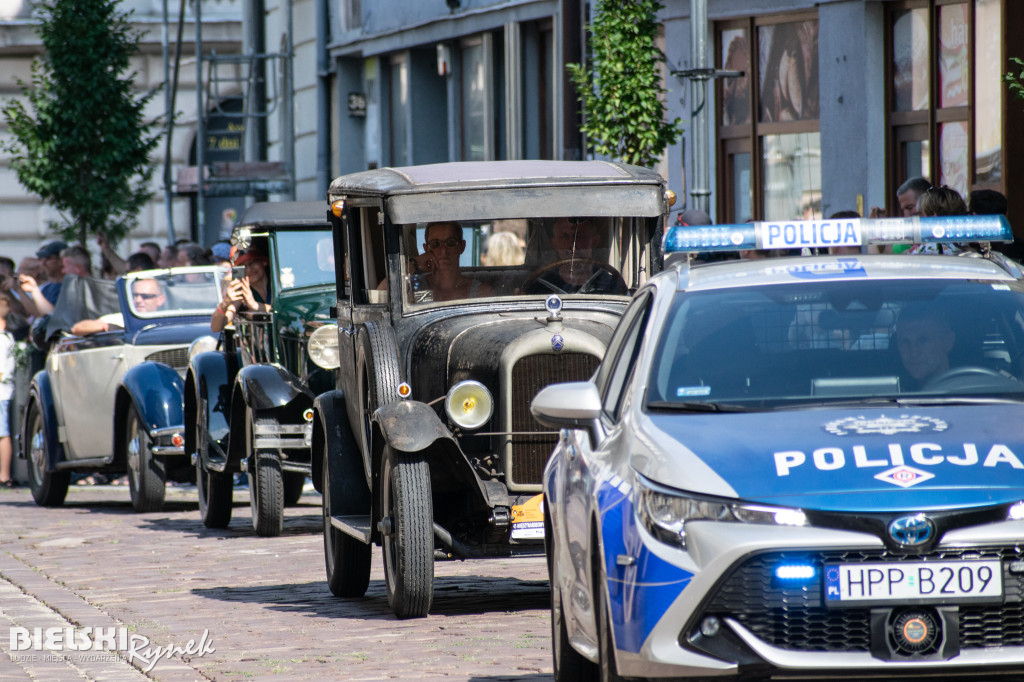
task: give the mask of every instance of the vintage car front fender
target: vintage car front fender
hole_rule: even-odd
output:
[[[364,515],[369,513],[371,508],[368,474],[364,470],[363,460],[345,411],[345,396],[341,390],[332,390],[318,396],[314,402],[314,421],[312,441],[312,478],[318,491],[322,492],[323,466],[327,465],[330,475],[331,511],[339,515]]]
[[[475,473],[471,464],[450,432],[432,407],[419,401],[411,400],[402,400],[392,402],[377,409],[371,417],[374,442],[372,446],[375,466],[379,466],[379,458],[385,444],[401,452],[425,452],[431,471],[432,485],[437,489],[437,483],[457,481],[461,490],[476,489],[482,501],[490,507],[497,505],[507,505],[508,501],[502,486],[502,494],[484,484]]]
[[[247,406],[256,411],[276,409],[288,405],[301,396],[304,397],[303,403],[310,407],[315,396],[290,371],[275,365],[255,364],[244,367],[238,372],[237,381]]]
[[[186,383],[186,393],[184,397],[184,413],[187,425],[204,424],[207,436],[216,443],[224,443],[230,432],[230,407],[231,391],[237,371],[237,359],[235,354],[219,351],[207,351],[192,358]],[[197,429],[187,427],[185,438],[185,452],[188,454],[200,451],[199,443],[195,442]],[[204,410],[204,414],[200,420],[199,410]]]
[[[40,370],[33,378],[30,393],[30,400],[34,400],[38,403],[43,422],[43,428],[45,432],[47,462],[46,471],[51,472],[56,471],[56,464],[64,460],[65,456],[64,450],[58,436],[58,427],[51,381],[45,370]],[[21,441],[21,456],[27,459],[31,444],[31,436],[27,432],[28,427],[27,419],[22,426],[23,430]]]
[[[121,383],[121,388],[134,404],[144,422],[150,430],[184,425],[183,403],[184,381],[173,368],[165,364],[154,362],[146,362],[135,366],[126,372]],[[128,406],[120,392],[116,404],[115,423],[120,423],[126,415],[123,411]]]

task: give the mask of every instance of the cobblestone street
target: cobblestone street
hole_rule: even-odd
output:
[[[27,488],[0,491],[0,516],[4,522],[0,546],[0,680],[304,680],[452,679],[457,680],[547,680],[551,678],[547,580],[543,557],[436,563],[434,606],[426,619],[396,621],[388,608],[379,553],[376,547],[369,591],[364,599],[342,601],[329,594],[324,577],[319,497],[308,489],[299,506],[288,509],[282,537],[258,538],[251,527],[247,491],[236,489],[234,517],[228,530],[207,530],[199,521],[194,488],[168,488],[168,501],[162,513],[134,514],[125,488],[72,486],[63,508],[37,508]],[[200,641],[205,631],[213,653],[163,657],[148,674],[138,658],[134,666],[102,652],[11,650],[9,629],[70,627],[123,628],[148,639],[151,647],[186,646],[190,640]]]

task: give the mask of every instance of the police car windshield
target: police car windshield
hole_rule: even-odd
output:
[[[1019,283],[927,279],[820,282],[813,285],[781,284],[678,294],[662,328],[650,375],[647,406],[692,408],[695,403],[769,408],[891,399],[896,405],[924,399],[1020,399],[1024,394],[1024,290]]]

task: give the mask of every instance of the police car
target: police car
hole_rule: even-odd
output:
[[[536,396],[531,409],[538,420],[562,434],[543,477],[546,544],[552,591],[552,629],[556,679],[735,677],[745,679],[826,676],[830,679],[940,675],[962,677],[1024,668],[1024,282],[1018,265],[989,251],[987,242],[1013,239],[1003,217],[967,217],[824,221],[671,228],[665,239],[666,267],[635,294],[592,381],[550,386]],[[692,265],[684,255],[696,251],[793,249],[911,242],[971,244],[962,255],[838,255],[771,258]]]

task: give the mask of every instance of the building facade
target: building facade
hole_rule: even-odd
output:
[[[704,95],[682,73],[692,68],[690,0],[666,0],[662,11],[667,115],[684,119],[684,141],[668,150],[659,168],[681,199],[676,211],[693,202],[694,110],[703,102],[709,109],[710,211],[717,222],[825,216],[844,209],[867,214],[873,206],[896,213],[895,188],[918,174],[967,194],[974,189],[995,189],[1009,196],[1011,219],[1024,223],[1024,206],[1011,190],[1023,159],[1021,136],[1013,134],[1024,115],[1024,102],[1014,99],[1000,78],[1024,47],[1010,27],[1022,25],[1024,2],[996,0],[707,0],[707,63],[725,74],[708,81]],[[582,59],[587,14],[593,4],[571,0],[296,0],[295,6],[318,5],[312,25],[296,22],[296,45],[313,26],[325,26],[326,61],[319,66],[328,130],[319,130],[320,174],[301,168],[318,154],[297,153],[298,178],[309,178],[306,196],[322,196],[326,176],[383,166],[457,160],[533,158],[574,159],[587,155],[578,130],[578,107],[563,65]],[[297,88],[315,60],[297,53]]]
[[[165,65],[172,68],[179,6],[184,3],[185,17],[178,87],[174,108],[177,113],[175,130],[170,138],[171,185],[180,168],[188,165],[195,156],[197,109],[195,47],[195,24],[191,2],[181,3],[162,0],[123,0],[122,10],[132,11],[131,24],[142,36],[139,54],[130,61],[140,95],[155,88],[161,91],[166,80]],[[55,210],[22,186],[10,166],[10,155],[0,149],[0,203],[4,218],[0,226],[1,254],[18,260],[35,252],[41,241],[55,236],[46,226],[60,218]],[[42,54],[42,46],[29,0],[2,0],[0,4],[0,103],[22,96],[18,80],[31,82],[31,63]],[[154,157],[153,197],[139,216],[139,225],[118,249],[124,256],[148,239],[164,244],[172,233],[177,238],[194,238],[196,233],[191,217],[193,200],[176,194],[172,185],[170,208],[166,199],[164,165],[168,138],[163,136]],[[228,54],[240,53],[242,41],[242,0],[202,0],[204,50]],[[150,101],[146,114],[151,121],[162,121],[170,106],[161,92]],[[170,61],[164,58],[164,7],[169,13]],[[7,143],[11,137],[5,122],[0,116],[0,143]],[[207,141],[215,149],[232,143],[226,136]],[[95,273],[99,270],[98,248],[90,242]],[[238,93],[223,91],[223,100],[229,100]]]

